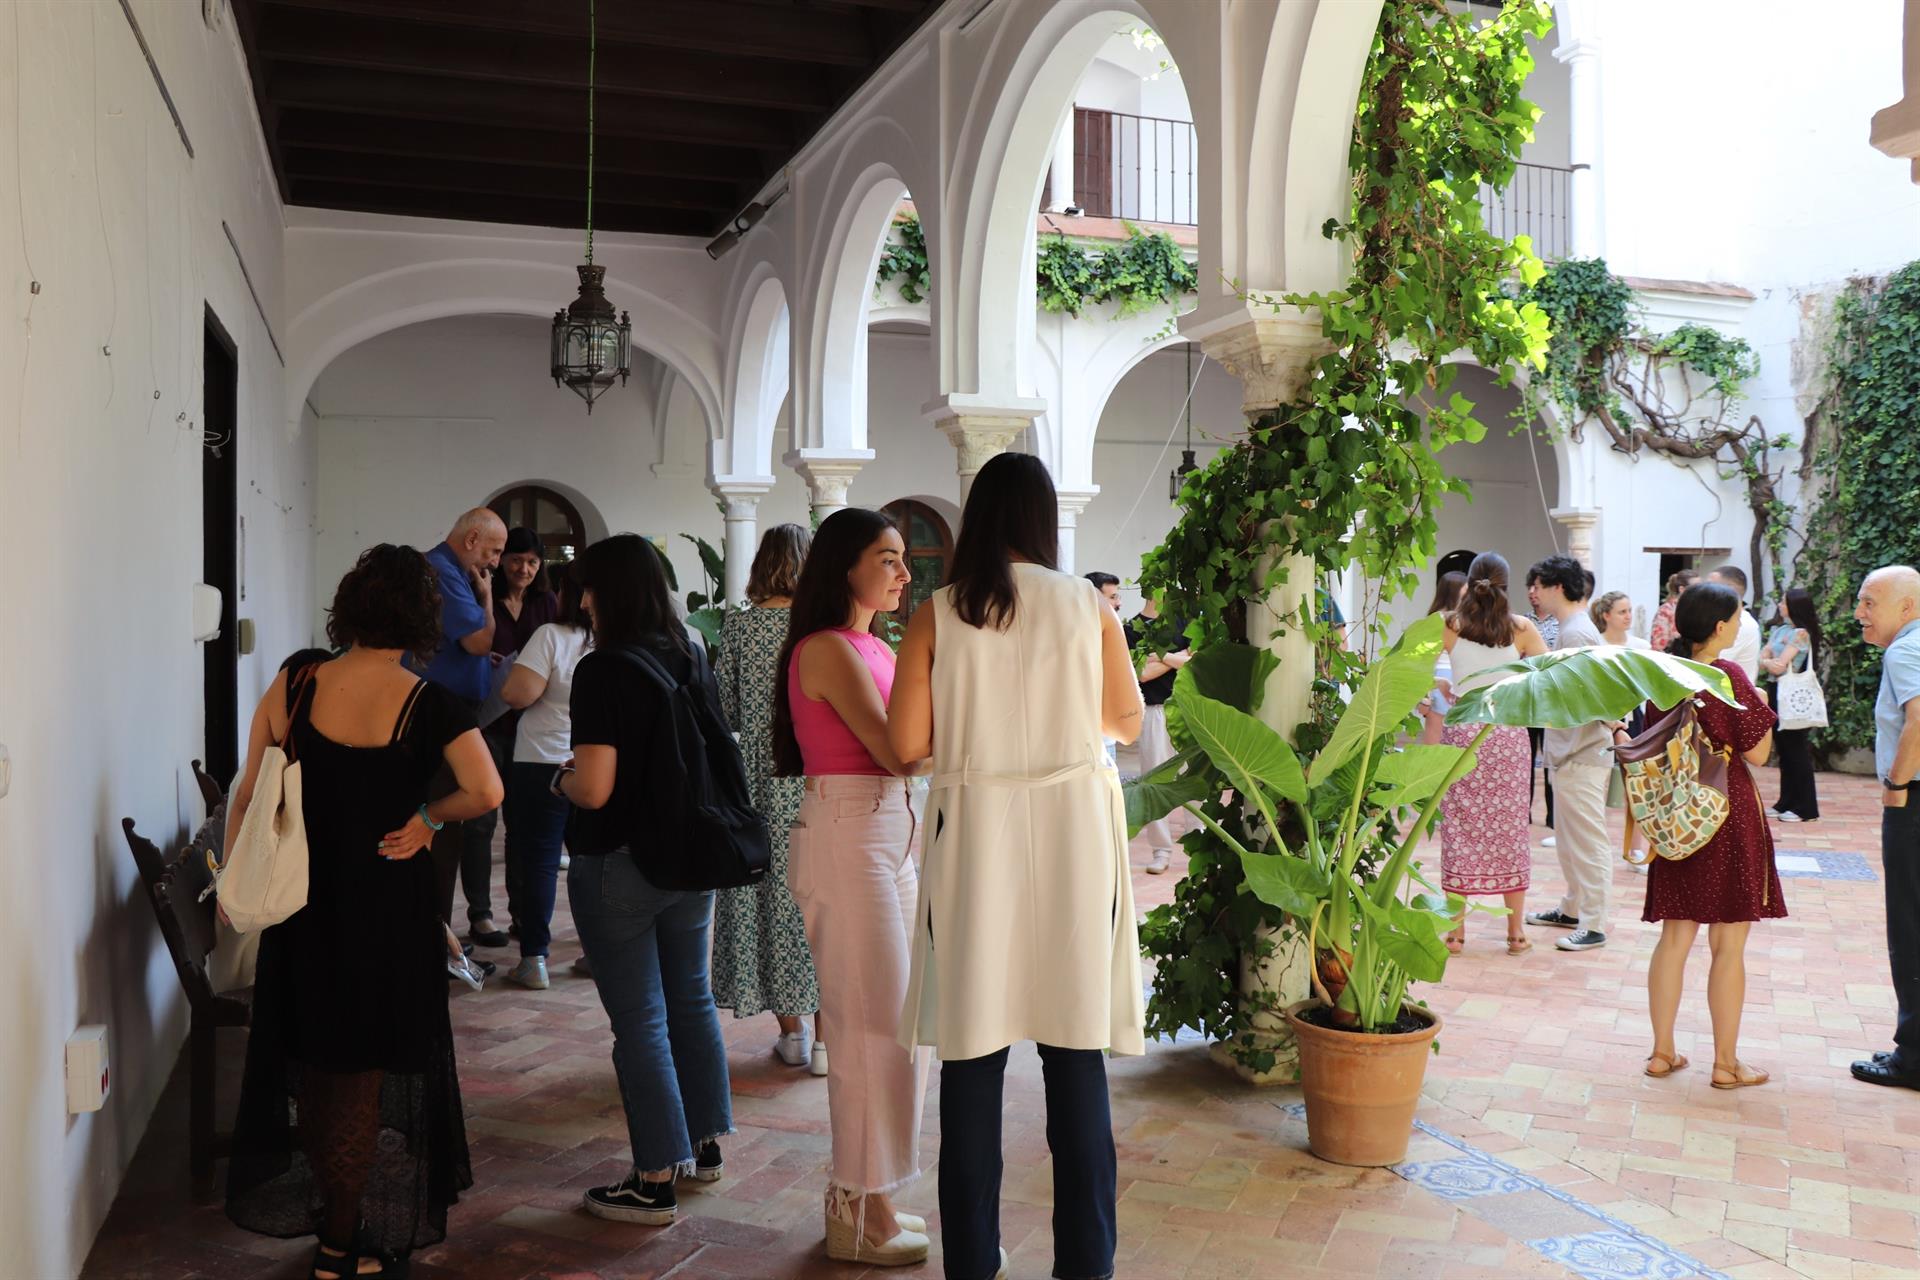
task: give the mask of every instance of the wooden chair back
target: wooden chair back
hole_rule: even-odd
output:
[[[221,783],[205,771],[200,760],[196,759],[190,762],[193,776],[207,809],[210,812],[224,801],[225,794]]]
[[[207,959],[216,941],[213,899],[199,900],[207,878],[204,868],[205,854],[193,841],[168,858],[154,844],[136,831],[134,819],[123,817],[122,826],[151,901],[164,940],[190,1004],[197,1011],[210,1006],[215,998],[208,975]]]

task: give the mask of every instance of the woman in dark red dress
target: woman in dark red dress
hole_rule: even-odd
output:
[[[1649,1001],[1655,1041],[1645,1074],[1661,1078],[1689,1064],[1675,1049],[1675,1023],[1683,989],[1686,959],[1701,925],[1707,925],[1711,963],[1707,992],[1715,1047],[1712,1086],[1720,1090],[1766,1084],[1769,1074],[1739,1062],[1737,1044],[1745,994],[1744,951],[1752,921],[1787,915],[1774,862],[1772,840],[1748,766],[1767,760],[1776,716],[1741,668],[1718,657],[1737,637],[1741,604],[1731,587],[1709,582],[1690,586],[1678,601],[1670,653],[1711,664],[1727,675],[1740,708],[1703,696],[1696,700],[1698,720],[1710,740],[1734,751],[1727,777],[1730,814],[1708,845],[1681,862],[1655,858],[1650,869],[1643,920],[1664,923],[1649,969]],[[1664,714],[1649,706],[1649,720]]]

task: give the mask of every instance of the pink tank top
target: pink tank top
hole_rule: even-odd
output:
[[[801,651],[824,631],[815,633],[796,645],[789,664],[788,681],[789,708],[807,776],[854,775],[890,776],[890,771],[879,765],[829,702],[810,700],[802,690],[799,669]],[[835,628],[831,633],[843,637],[866,663],[885,706],[889,703],[896,665],[895,655],[885,642],[870,634]]]

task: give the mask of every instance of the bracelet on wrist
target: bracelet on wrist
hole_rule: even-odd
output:
[[[434,832],[440,832],[445,826],[444,821],[436,822],[428,815],[428,807],[425,803],[418,808],[417,815],[424,824]]]

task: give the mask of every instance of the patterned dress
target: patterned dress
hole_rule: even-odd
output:
[[[785,608],[755,608],[730,612],[724,620],[718,676],[723,711],[739,736],[754,804],[769,823],[773,860],[767,877],[757,886],[720,890],[716,896],[712,966],[714,1002],[742,1019],[769,1010],[786,1017],[813,1014],[820,1006],[818,982],[800,911],[788,888],[788,833],[796,818],[804,788],[804,779],[774,777],[771,734],[777,661],[786,637],[790,611]]]
[[[1496,726],[1480,744],[1475,768],[1451,787],[1442,800],[1442,889],[1466,896],[1524,892],[1530,885],[1529,790],[1532,774],[1532,751],[1527,729],[1514,726]],[[1472,688],[1472,678],[1484,669],[1518,659],[1515,646],[1488,647],[1462,638],[1455,641],[1451,659],[1455,692]],[[1442,742],[1465,749],[1475,739],[1481,726],[1450,724],[1444,727]]]
[[[1687,859],[1676,861],[1655,857],[1649,871],[1643,921],[1679,919],[1705,924],[1746,922],[1787,916],[1775,862],[1772,838],[1752,775],[1740,755],[1756,746],[1777,721],[1774,712],[1738,664],[1722,659],[1712,664],[1726,674],[1741,705],[1738,710],[1710,697],[1697,699],[1698,721],[1714,744],[1733,747],[1736,757],[1726,772],[1730,815],[1710,842]],[[1665,714],[1650,705],[1646,710],[1650,719]]]

